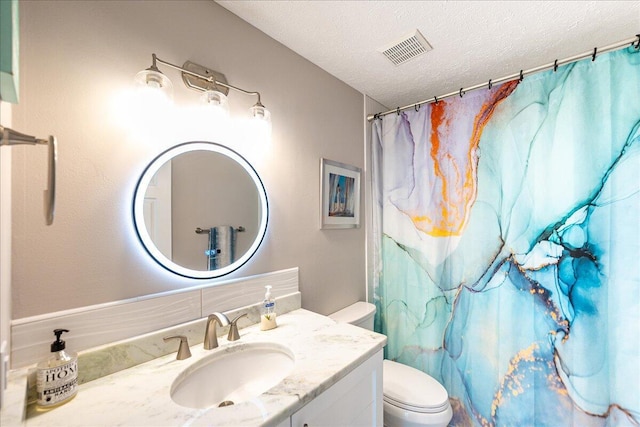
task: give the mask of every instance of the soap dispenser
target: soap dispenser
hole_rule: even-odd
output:
[[[66,347],[65,341],[61,339],[62,333],[69,332],[69,330],[63,329],[55,329],[54,332],[56,339],[51,345],[51,354],[49,358],[37,365],[37,409],[42,411],[58,406],[70,400],[76,395],[78,386],[77,381],[78,374],[77,365],[77,354],[64,351]]]
[[[260,330],[264,331],[272,329],[277,327],[276,321],[275,300],[271,296],[271,290],[272,286],[265,286],[266,290],[265,296],[262,305],[261,319],[260,326]]]

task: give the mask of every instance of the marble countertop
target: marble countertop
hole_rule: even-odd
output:
[[[260,331],[258,324],[241,330],[241,339],[230,344],[225,338],[219,337],[220,348],[205,351],[200,343],[191,347],[192,357],[181,361],[175,359],[175,353],[97,379],[81,385],[77,396],[70,402],[47,412],[38,413],[33,405],[28,408],[26,426],[135,426],[174,426],[178,425],[201,426],[270,426],[279,424],[386,345],[386,336],[347,324],[337,324],[329,318],[301,309],[278,316],[278,328],[268,331]],[[170,397],[170,386],[180,372],[204,357],[229,347],[252,342],[278,343],[290,348],[295,358],[295,366],[289,375],[280,383],[255,399],[224,408],[189,409],[178,405]],[[215,378],[210,385],[215,388]]]

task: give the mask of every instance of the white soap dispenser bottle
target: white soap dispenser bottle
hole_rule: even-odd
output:
[[[66,343],[59,337],[65,332],[69,332],[69,330],[63,329],[55,329],[54,332],[56,339],[51,345],[51,351],[52,355],[46,360],[37,365],[37,409],[41,411],[51,409],[69,401],[77,394],[78,386],[77,354],[65,351]]]
[[[265,297],[262,306],[261,319],[260,326],[260,330],[264,331],[272,329],[277,327],[276,320],[276,312],[275,310],[276,306],[275,301],[276,300],[272,299],[270,289],[271,291],[272,286],[265,286],[266,290]]]

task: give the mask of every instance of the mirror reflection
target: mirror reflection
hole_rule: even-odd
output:
[[[257,249],[265,234],[268,215],[266,193],[258,175],[248,162],[233,150],[215,143],[195,142],[178,145],[157,157],[147,168],[139,181],[134,202],[134,218],[136,229],[142,243],[153,258],[166,268],[180,275],[197,278],[213,278],[229,273],[244,264]]]

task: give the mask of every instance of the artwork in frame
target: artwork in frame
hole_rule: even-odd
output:
[[[358,228],[360,225],[360,185],[361,169],[354,166],[337,162],[322,158],[321,161],[320,174],[321,228],[325,229]]]

